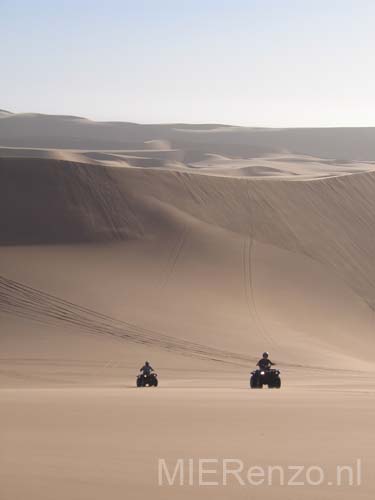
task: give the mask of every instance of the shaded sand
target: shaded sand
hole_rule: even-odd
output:
[[[356,154],[353,139],[343,144],[343,156],[329,156],[323,146],[316,146],[317,129],[306,136],[301,132],[251,130],[257,137],[264,133],[284,141],[265,150],[260,140],[252,145],[252,154],[239,128],[216,126],[137,126],[133,124],[98,124],[80,118],[1,114],[0,126],[0,230],[0,500],[136,498],[268,498],[373,498],[375,487],[372,431],[375,383],[375,279],[374,256],[375,172],[370,141],[362,156]],[[336,465],[353,464],[358,457],[363,465],[362,486],[281,487],[277,485],[257,487],[160,488],[157,483],[157,458],[173,461],[179,458],[238,458],[248,465],[320,465],[329,477]],[[248,375],[262,351],[268,350],[282,371],[282,390],[248,390]],[[147,358],[161,376],[159,389],[135,390],[135,374]],[[130,140],[122,145],[114,131],[120,128]],[[100,147],[97,134],[117,145]],[[65,140],[66,150],[54,149],[52,142]],[[27,140],[30,122],[35,126],[33,139]],[[290,148],[288,142],[298,136],[299,147]],[[319,136],[325,145],[331,131]],[[81,149],[73,144],[72,136],[81,141]],[[336,131],[339,137],[350,132],[346,129]]]

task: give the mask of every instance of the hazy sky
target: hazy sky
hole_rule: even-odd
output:
[[[94,119],[146,122],[212,122],[240,124],[254,126],[348,126],[375,125],[375,0],[367,0],[107,0],[0,0],[0,107],[16,112],[36,112],[80,115]]]

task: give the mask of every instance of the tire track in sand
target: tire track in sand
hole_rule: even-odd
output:
[[[253,319],[258,332],[267,344],[277,345],[276,343],[270,334],[269,334],[264,325],[258,310],[256,303],[253,270],[253,249],[255,238],[254,216],[251,197],[249,191],[247,191],[249,201],[250,215],[250,227],[249,234],[245,235],[243,242],[242,252],[243,258],[243,274],[245,294],[245,299],[250,315]]]
[[[185,225],[170,253],[167,262],[166,269],[164,272],[164,277],[160,285],[162,289],[166,287],[170,279],[174,273],[176,266],[186,242],[187,237],[190,231],[187,225]]]
[[[147,345],[187,356],[208,359],[220,362],[247,366],[254,358],[178,338],[122,320],[117,319],[110,316],[74,303],[0,275],[0,313],[23,318],[53,328],[66,328],[100,337],[109,337],[137,344]]]

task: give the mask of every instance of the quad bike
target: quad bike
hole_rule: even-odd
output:
[[[255,389],[259,388],[260,390],[265,384],[270,388],[275,388],[280,389],[281,385],[280,371],[276,369],[260,370],[259,369],[251,372],[250,383],[250,388]]]
[[[157,387],[158,385],[158,381],[157,374],[153,372],[147,375],[145,374],[140,374],[137,376],[136,383],[137,387],[147,387],[145,386],[152,387],[150,386]]]

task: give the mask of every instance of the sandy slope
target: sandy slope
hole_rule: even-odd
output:
[[[108,167],[57,160],[8,158],[1,160],[5,191],[1,199],[3,215],[15,206],[12,226],[3,221],[1,272],[4,277],[17,282],[14,288],[5,279],[2,283],[7,312],[25,311],[24,297],[28,294],[27,303],[31,314],[46,315],[49,298],[39,294],[46,293],[115,318],[109,332],[121,336],[121,324],[117,327],[116,319],[150,330],[151,340],[175,337],[235,353],[248,353],[253,356],[265,348],[280,349],[284,362],[320,365],[330,364],[333,355],[339,365],[348,363],[348,356],[362,360],[373,360],[374,283],[372,226],[374,174],[368,173],[310,181],[250,180],[163,171]],[[31,286],[36,292],[23,290],[24,285]],[[36,313],[35,308],[45,302],[46,306]],[[58,316],[59,327],[67,316]],[[95,325],[98,319],[89,317]],[[306,351],[307,338],[311,345]],[[30,248],[31,243],[40,245]]]
[[[361,458],[367,472],[373,465],[371,442],[374,386],[375,273],[373,263],[374,252],[375,174],[370,140],[358,156],[359,137],[370,137],[371,129],[354,131],[338,156],[325,155],[328,136],[319,132],[240,130],[232,127],[138,126],[131,124],[97,124],[83,119],[1,114],[0,124],[0,184],[0,360],[1,498],[60,499],[139,498],[149,495],[158,498],[229,498],[275,498],[317,498],[353,498],[373,498],[375,483],[366,471],[361,489],[330,487],[291,489],[286,487],[238,488],[158,488],[156,458],[240,458],[250,465],[320,465],[326,469]],[[248,374],[260,352],[269,350],[282,369],[284,388],[280,391],[248,391]],[[133,389],[135,373],[146,357],[160,373],[161,389],[146,392]],[[65,151],[51,148],[53,142],[64,140]],[[269,134],[267,149],[258,137]],[[350,132],[337,129],[336,139]],[[120,144],[119,130],[129,139]],[[30,122],[36,135],[29,141]],[[78,150],[71,137],[82,140]],[[107,148],[100,149],[99,135]],[[331,153],[340,145],[333,141]],[[116,144],[110,151],[110,136]]]

